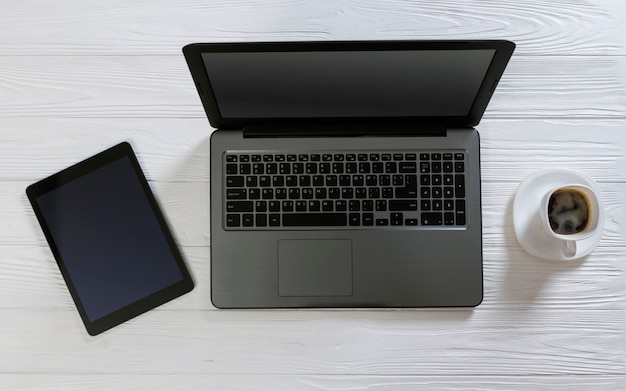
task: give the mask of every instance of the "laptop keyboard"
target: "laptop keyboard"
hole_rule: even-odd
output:
[[[466,154],[463,150],[429,151],[393,151],[388,152],[354,151],[325,153],[268,151],[260,152],[226,152],[223,158],[225,172],[224,201],[224,227],[231,230],[313,228],[331,228],[368,229],[385,227],[466,226]]]

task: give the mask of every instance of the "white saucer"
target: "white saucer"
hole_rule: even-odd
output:
[[[520,183],[515,196],[513,210],[514,229],[518,240],[523,248],[529,253],[540,258],[552,260],[573,260],[589,255],[597,245],[602,235],[603,221],[599,222],[598,229],[594,235],[577,242],[577,254],[573,257],[568,258],[563,254],[558,240],[546,234],[542,227],[539,217],[539,206],[542,196],[552,188],[559,185],[580,184],[590,187],[599,195],[600,208],[603,208],[601,193],[596,183],[587,175],[577,171],[566,169],[553,169],[540,171],[529,176]]]

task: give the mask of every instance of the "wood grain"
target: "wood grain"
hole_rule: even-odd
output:
[[[614,55],[626,53],[622,44],[626,12],[619,1],[577,1],[560,2],[495,0],[468,3],[456,0],[425,2],[394,0],[382,2],[374,0],[324,0],[312,2],[297,0],[279,0],[212,2],[192,0],[174,4],[166,0],[113,1],[88,3],[78,0],[65,1],[52,7],[43,2],[41,6],[16,0],[7,0],[4,4],[0,20],[4,33],[0,41],[0,55],[105,54],[146,55],[179,54],[183,44],[197,41],[306,40],[351,39],[430,39],[507,38],[518,42],[522,53],[537,55],[572,54]]]
[[[500,0],[473,1],[443,0],[426,2],[399,0],[236,0],[227,2],[208,0],[65,1],[59,2],[4,0],[0,16],[0,389],[21,390],[93,389],[346,390],[626,390],[626,39],[626,8],[621,0],[528,1]],[[484,279],[485,300],[477,309],[228,311],[214,309],[210,301],[210,249],[208,199],[209,126],[180,50],[190,42],[373,39],[480,39],[511,39],[517,43],[516,51],[479,127],[481,138]],[[94,338],[87,336],[24,193],[27,185],[121,141],[130,141],[170,224],[197,285],[193,292]],[[568,167],[587,173],[599,184],[606,207],[605,229],[598,247],[586,258],[571,262],[548,262],[527,254],[518,243],[513,228],[512,206],[518,184],[528,175],[549,167]]]
[[[395,376],[418,375],[596,375],[619,374],[624,364],[624,330],[618,326],[624,321],[625,311],[544,311],[540,310],[516,311],[463,310],[399,311],[395,310],[375,311],[270,311],[175,311],[155,310],[96,338],[87,335],[75,311],[55,310],[27,311],[18,309],[2,311],[7,315],[2,328],[16,337],[1,340],[0,368],[10,373],[144,374],[235,374],[278,375],[291,374],[376,375]],[[55,358],[62,350],[73,354],[60,360]],[[586,339],[580,340],[581,330],[585,331]]]
[[[129,374],[117,375],[92,374],[80,378],[70,374],[10,374],[3,377],[4,383],[10,390],[51,391],[73,389],[88,390],[104,388],[123,389],[175,390],[182,389],[258,390],[263,391],[286,390],[299,390],[303,391],[316,390],[350,391],[355,390],[390,391],[400,391],[421,389],[436,391],[464,391],[468,390],[499,391],[508,389],[558,391],[577,388],[587,390],[622,391],[625,385],[624,379],[619,376],[585,376],[579,375],[555,376],[451,376],[444,378],[440,376],[425,376],[331,375],[239,375],[217,374],[205,375],[187,374],[182,377],[176,374],[136,375]]]
[[[174,56],[43,56],[34,61],[30,56],[0,57],[0,117],[45,117],[168,118],[206,118],[185,63],[182,53]],[[619,74],[625,69],[619,58],[586,56],[521,56],[514,55],[485,114],[485,118],[626,118],[626,88]]]

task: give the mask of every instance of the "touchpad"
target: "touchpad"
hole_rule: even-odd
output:
[[[278,240],[278,268],[279,296],[352,296],[352,245],[351,240]]]

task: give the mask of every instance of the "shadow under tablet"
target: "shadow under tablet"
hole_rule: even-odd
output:
[[[122,143],[27,187],[28,197],[87,330],[93,336],[192,290],[194,285],[161,211],[151,191],[130,144]]]

